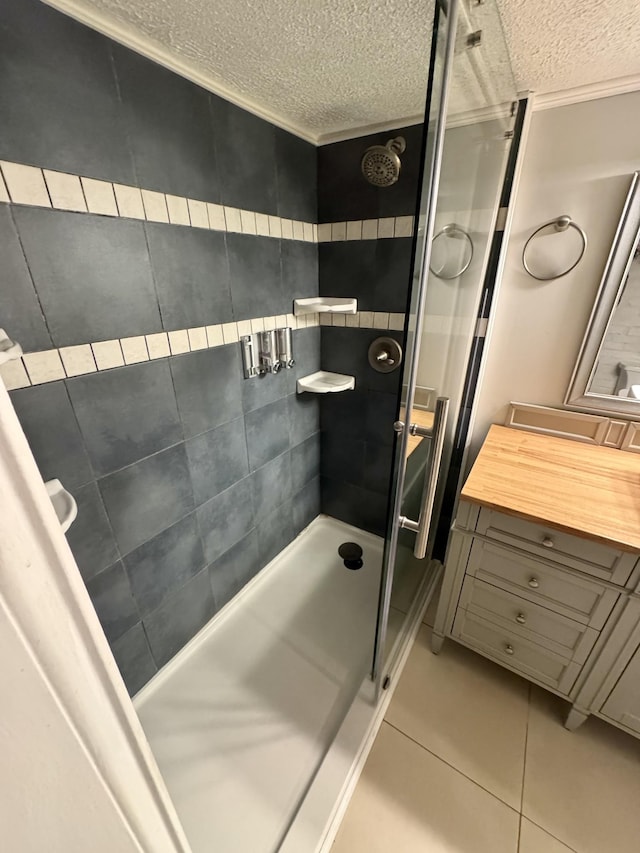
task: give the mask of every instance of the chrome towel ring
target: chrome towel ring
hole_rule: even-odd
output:
[[[522,258],[523,265],[527,273],[534,278],[541,281],[555,280],[566,275],[574,269],[579,263],[584,255],[587,245],[587,236],[584,230],[568,215],[563,215],[544,224],[534,231],[527,240],[523,249]],[[527,259],[527,251],[531,242],[540,233],[551,228],[554,230],[550,233],[564,232],[571,228],[575,230],[579,235],[581,239],[581,247],[577,259],[566,269],[559,273],[551,275],[538,275],[531,267],[531,261]]]
[[[437,270],[430,264],[429,269],[436,277],[442,280],[452,280],[462,275],[470,266],[473,256],[474,249],[472,240],[469,234],[461,227],[455,223],[451,223],[444,226],[434,237],[432,241],[432,250],[439,238],[450,237],[467,240],[468,246],[467,256],[462,258],[458,268],[453,272],[447,272],[445,275],[446,262]]]

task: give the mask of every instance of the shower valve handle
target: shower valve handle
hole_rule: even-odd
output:
[[[386,364],[391,365],[395,364],[395,360],[390,357],[388,352],[384,350],[380,351],[375,357],[378,362]]]

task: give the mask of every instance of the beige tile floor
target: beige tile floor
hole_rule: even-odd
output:
[[[334,844],[332,853],[638,853],[640,846],[640,741],[593,717],[572,734],[561,725],[568,705],[550,694],[448,640],[439,656],[432,655],[429,644],[434,607],[430,607]]]

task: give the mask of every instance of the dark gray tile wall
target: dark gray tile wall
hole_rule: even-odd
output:
[[[320,401],[322,434],[321,446],[322,512],[381,535],[385,534],[388,496],[393,460],[393,423],[397,416],[401,371],[380,375],[368,365],[367,352],[370,344],[377,336],[390,334],[403,343],[402,333],[347,328],[321,327],[321,361],[324,369],[356,376],[356,390],[326,397]],[[422,144],[422,125],[323,146],[318,156],[319,222],[411,215],[416,211]],[[413,242],[410,238],[324,243],[319,246],[319,289],[322,296],[357,297],[359,310],[398,313],[406,312],[411,277]],[[403,135],[407,142],[399,181],[390,188],[377,188],[368,184],[361,175],[360,159],[368,146],[385,142],[395,135]]]
[[[134,182],[134,171],[112,59],[113,42],[36,0],[0,0],[0,109],[4,118],[0,135],[0,158],[129,184]]]
[[[315,221],[317,210],[316,182],[317,148],[222,99],[69,18],[37,0],[0,0],[0,108],[5,118],[0,135],[0,158],[114,181],[291,218]]]
[[[404,313],[406,309],[408,286],[411,276],[412,238],[395,238],[391,239],[352,241],[319,244],[319,271],[320,293],[326,295],[357,298],[359,310]]]
[[[393,457],[393,424],[397,414],[401,373],[380,374],[370,369],[367,359],[368,346],[380,334],[377,330],[322,327],[323,363],[327,369],[354,375],[356,379],[355,391],[325,396],[321,402],[321,439],[322,511],[349,523],[380,535],[385,534],[388,495]],[[384,332],[399,341],[404,338],[401,332]],[[302,444],[296,454],[306,452]],[[310,458],[307,463],[310,469],[313,462]]]
[[[423,125],[416,125],[366,136],[322,146],[318,150],[318,204],[319,222],[354,220],[415,214],[417,203],[417,190],[419,186],[422,160],[423,136]],[[361,160],[366,149],[373,145],[383,145],[395,136],[403,136],[406,141],[406,150],[401,156],[401,170],[399,180],[390,187],[380,189],[368,183],[361,174]]]
[[[147,223],[145,227],[163,326],[167,331],[233,321],[234,317],[226,242],[224,233],[190,228],[182,228],[160,223]]]
[[[28,266],[54,346],[65,346],[161,331],[162,327],[145,235],[146,224],[130,220],[17,206],[11,209]],[[31,340],[22,341],[24,351],[32,350]]]
[[[68,538],[130,691],[135,692],[227,601],[320,511],[383,534],[399,373],[384,377],[368,368],[366,350],[376,331],[326,328],[295,332],[295,369],[264,380],[242,381],[238,346],[223,347],[13,392],[12,398],[44,478],[59,477],[76,495],[80,512]],[[399,183],[385,190],[373,189],[360,176],[360,160],[367,145],[386,141],[393,133],[315,148],[182,79],[35,0],[0,0],[0,107],[7,120],[0,134],[1,158],[308,221],[326,221],[412,214],[415,210],[422,127],[398,130],[408,140]],[[317,247],[309,244],[14,206],[0,212],[0,249],[3,271],[3,322],[28,351],[289,312],[292,298],[317,294],[357,296],[363,310],[398,312],[405,310],[411,258],[411,240],[362,241]],[[350,394],[296,397],[294,379],[321,367],[356,375],[357,390]]]
[[[295,375],[244,381],[236,344],[220,348],[126,367],[15,391],[12,399],[44,479],[59,477],[72,491],[78,504],[78,516],[67,537],[129,690],[134,692],[320,512],[320,425],[318,404],[293,393]],[[302,373],[314,372],[319,358],[319,328],[295,331],[296,369]],[[244,413],[247,384],[271,383],[281,396]],[[213,357],[224,374],[224,388],[217,401],[209,393]],[[184,379],[174,396],[171,375]],[[196,399],[195,389],[201,387],[204,401]],[[160,402],[148,398],[160,393]]]
[[[265,379],[243,380],[238,344],[119,368],[13,392],[12,399],[44,479],[59,477],[76,497],[79,511],[67,537],[129,690],[135,692],[320,511],[318,402],[295,397],[295,378],[320,368],[320,329],[294,332],[295,369]],[[5,120],[0,135],[0,158],[308,221],[316,221],[316,149],[97,34],[36,0],[0,0],[0,102]],[[318,258],[316,245],[13,205],[0,210],[3,326],[29,351],[291,312],[293,296],[312,296],[318,293]]]

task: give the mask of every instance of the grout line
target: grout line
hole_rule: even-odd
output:
[[[288,326],[294,331],[326,325],[345,327],[345,318],[356,316],[358,323],[346,323],[346,327],[376,330],[382,332],[387,329],[389,313],[385,312],[361,312],[357,315],[324,314],[292,315],[278,315],[177,330],[143,333],[118,339],[95,341],[76,345],[26,353],[0,367],[0,376],[9,391],[74,377],[115,369],[132,364],[150,361],[237,343],[242,335]],[[81,347],[85,348],[86,369],[79,367],[69,368],[69,349],[81,356]],[[150,348],[149,338],[153,339],[154,353]]]
[[[523,759],[522,782],[521,788],[520,809],[521,814],[523,813],[524,803],[524,796],[526,772],[527,751],[528,743],[529,726],[531,710],[531,702],[532,686],[530,682],[527,697],[527,710],[524,747]]]
[[[484,791],[518,815],[522,814],[518,810],[503,800],[494,793],[486,788],[475,780],[468,776],[462,771],[436,753],[426,747],[393,724],[386,718],[382,721],[390,726],[403,736],[414,743],[421,748],[452,769],[457,773],[471,782],[477,787]]]
[[[525,814],[521,814],[521,818],[520,825],[522,824],[522,820],[525,819],[537,827],[556,841],[565,847],[573,853],[580,853],[577,850],[555,835],[547,828],[535,821]]]
[[[529,683],[527,693],[527,707],[525,733],[523,756],[523,764],[521,782],[520,807],[520,819],[518,825],[517,851],[520,851],[523,814],[524,800],[524,793],[526,770],[528,735],[531,701],[531,683]]]
[[[516,853],[519,853],[521,844],[521,834],[523,817],[522,812],[520,812],[518,824],[517,842],[516,847]]]

